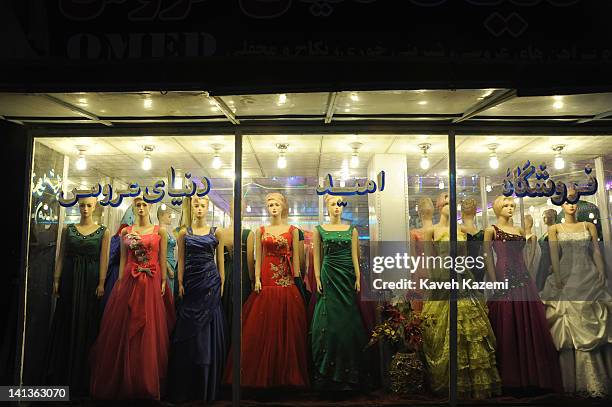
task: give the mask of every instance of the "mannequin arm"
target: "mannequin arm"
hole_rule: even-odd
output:
[[[536,253],[535,245],[539,244],[538,243],[536,238],[533,234],[528,240],[527,238],[527,265],[528,267],[533,264],[533,261],[535,257]]]
[[[552,272],[555,277],[557,284],[557,288],[562,288],[562,283],[561,278],[559,272],[559,256],[558,241],[557,230],[556,226],[551,226],[548,231],[549,246],[550,252],[551,266]]]
[[[483,249],[483,253],[485,260],[486,271],[489,281],[494,282],[496,281],[495,265],[493,259],[493,254],[491,242],[494,240],[494,229],[491,227],[486,227],[484,234]]]
[[[65,251],[66,242],[67,234],[67,226],[64,226],[62,231],[61,238],[59,243],[60,245],[59,254],[55,264],[53,284],[53,294],[59,297],[59,286],[62,272],[63,262]]]
[[[128,228],[124,228],[121,232],[120,239],[120,265],[119,270],[118,281],[120,281],[123,277],[127,259],[127,250],[126,246],[124,242],[124,238],[127,232],[126,229]]]
[[[219,242],[217,247],[216,254],[217,266],[221,281],[221,298],[223,295],[224,286],[225,280],[225,269],[224,254],[224,250],[226,247],[225,231],[218,230],[215,232],[215,236]]]
[[[357,228],[353,228],[352,237],[352,245],[351,249],[352,259],[354,269],[356,278],[355,284],[355,288],[356,292],[360,292],[360,278],[359,255],[359,236]]]
[[[593,249],[592,254],[593,252],[593,261],[600,275],[600,278],[603,283],[605,283],[606,276],[605,267],[599,246],[597,230],[594,224],[590,223],[591,222],[586,222],[587,228],[591,236],[592,243]]]
[[[261,234],[261,229],[256,229],[255,240],[256,255],[255,260],[255,276],[254,291],[258,293],[261,289],[261,265],[263,250],[262,251]]]
[[[166,287],[167,275],[167,244],[168,238],[166,230],[164,228],[160,228],[158,232],[161,238],[159,254],[159,260],[161,276],[162,281],[161,292],[162,296],[164,295]]]
[[[251,287],[252,289],[255,279],[255,255],[254,250],[255,238],[253,232],[249,231],[246,243],[246,258]]]
[[[298,228],[294,228],[292,233],[293,237],[292,242],[292,259],[294,275],[293,277],[301,277],[300,264],[300,247],[301,243],[299,240],[299,233],[297,229]]]
[[[100,262],[99,275],[99,283],[96,292],[97,297],[100,298],[104,295],[104,286],[106,278],[108,267],[110,244],[110,230],[106,229],[103,236],[101,244]]]
[[[185,240],[186,230],[182,229],[178,234],[177,243],[177,255],[178,287],[178,294],[181,298],[184,294],[184,289],[183,282],[185,263]]]
[[[423,243],[424,253],[427,259],[428,258],[434,255],[433,241],[434,237],[434,231],[433,227],[429,227],[423,230]],[[427,271],[430,277],[432,275],[431,274],[430,270],[427,270]],[[423,268],[426,269],[426,267]]]
[[[322,291],[322,286],[320,277],[321,261],[321,238],[317,228],[315,228],[313,232],[313,260],[314,264],[313,264],[315,276],[317,286],[317,290],[320,294]]]
[[[304,240],[300,240],[302,241],[299,241],[299,258],[300,276],[301,274],[301,270],[304,270],[305,262],[305,247]],[[299,239],[299,231],[298,233],[298,241]]]

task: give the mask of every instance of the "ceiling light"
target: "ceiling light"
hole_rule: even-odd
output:
[[[359,97],[356,93],[352,93],[350,97],[352,101],[356,102],[359,101]]]
[[[563,98],[562,96],[555,96],[552,98],[556,101],[553,103],[553,107],[556,109],[560,109],[564,107]]]
[[[350,108],[347,108],[343,110],[348,113],[349,112],[352,110]]]
[[[164,211],[167,209],[167,205],[166,204],[162,204],[161,206],[161,210]]]
[[[591,219],[594,219],[595,217],[594,213],[590,212],[588,216],[590,220]]]
[[[428,103],[427,101],[423,100],[424,101],[419,101],[418,104],[421,105],[427,105]]]
[[[492,190],[492,186],[488,184],[487,184],[485,188],[486,192],[491,192]]]
[[[440,180],[438,186],[439,189],[442,190],[445,188],[445,184],[443,180]]]
[[[146,97],[143,101],[143,105],[145,109],[149,109],[152,108],[153,103],[152,99],[149,98],[151,97]]]
[[[286,103],[287,101],[287,95],[285,94],[280,94],[278,98],[278,105],[281,105]]]
[[[87,162],[85,156],[85,151],[87,150],[87,146],[77,146],[77,148],[79,152],[78,158],[76,162],[76,166],[77,170],[82,171],[86,169],[87,167]]]
[[[562,156],[562,151],[566,145],[562,144],[556,144],[558,145],[553,145],[552,148],[555,153],[554,162],[554,167],[559,170],[565,168],[565,162]]]
[[[142,164],[142,169],[146,171],[150,170],[152,167],[151,154],[154,149],[154,146],[150,145],[146,145],[148,146],[144,146],[145,155]]]
[[[535,207],[534,206],[530,206],[529,208],[529,212],[532,213],[536,212],[535,211]]]
[[[418,145],[419,149],[421,149],[423,153],[420,161],[420,165],[421,169],[425,170],[429,169],[430,165],[430,162],[428,157],[427,152],[431,147],[431,143],[422,143]]]
[[[222,145],[218,144],[214,144],[212,145],[214,152],[214,154],[212,163],[212,167],[215,169],[219,169],[221,168],[223,163],[222,162],[219,152],[222,147]]]
[[[351,168],[357,168],[359,165],[359,149],[360,149],[362,145],[363,144],[359,142],[355,142],[350,144],[350,148],[351,147],[353,151],[351,157],[350,164]]]
[[[248,205],[246,206],[246,210],[249,214],[252,210],[252,209],[250,205]]]
[[[489,159],[489,165],[491,169],[498,169],[499,167],[499,162],[496,151],[499,145],[497,143],[493,143],[486,146],[490,150]]]
[[[286,151],[288,147],[288,144],[284,143],[277,143],[276,146],[278,150],[278,154],[277,167],[281,169],[283,169],[287,167]]]

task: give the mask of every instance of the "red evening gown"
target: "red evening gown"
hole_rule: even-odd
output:
[[[488,304],[490,321],[497,340],[497,360],[503,388],[510,391],[533,389],[539,389],[558,392],[562,391],[558,354],[554,346],[545,315],[545,310],[523,260],[525,237],[505,232],[494,225],[495,236],[492,245],[497,257],[495,268],[497,281],[509,280],[509,290],[499,292],[497,298],[489,299]]]
[[[99,335],[91,351],[91,396],[98,399],[159,399],[164,390],[167,370],[169,339],[175,320],[171,293],[167,287],[163,298],[161,294],[161,271],[159,263],[160,238],[157,225],[153,233],[145,235],[132,234],[132,227],[128,228],[122,243],[126,245],[127,259],[122,279],[117,282],[111,294],[102,319]]]
[[[241,385],[248,388],[305,387],[309,385],[307,350],[307,325],[304,301],[294,282],[292,262],[292,234],[295,226],[290,226],[288,231],[278,236],[267,233],[262,225],[261,230],[262,252],[261,276],[262,290],[258,293],[253,292],[244,305],[243,310],[241,378]],[[230,356],[226,371],[225,382],[232,382],[232,361]]]

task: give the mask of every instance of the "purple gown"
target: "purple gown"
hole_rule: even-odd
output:
[[[177,320],[171,348],[169,375],[170,383],[170,396],[172,400],[178,402],[198,400],[208,402],[216,398],[227,353],[226,336],[221,301],[221,281],[215,260],[215,250],[219,243],[214,235],[215,227],[206,235],[194,235],[190,227],[185,237],[185,265],[183,283],[185,291],[182,303],[177,310]]]

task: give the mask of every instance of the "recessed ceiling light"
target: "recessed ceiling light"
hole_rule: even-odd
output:
[[[556,101],[553,105],[554,108],[556,109],[560,109],[564,107],[564,103],[561,101]]]
[[[429,102],[422,100],[424,101],[419,101],[418,104],[421,105],[427,105],[428,103]]]
[[[352,93],[350,97],[352,101],[356,102],[359,101],[359,97],[356,93]]]

